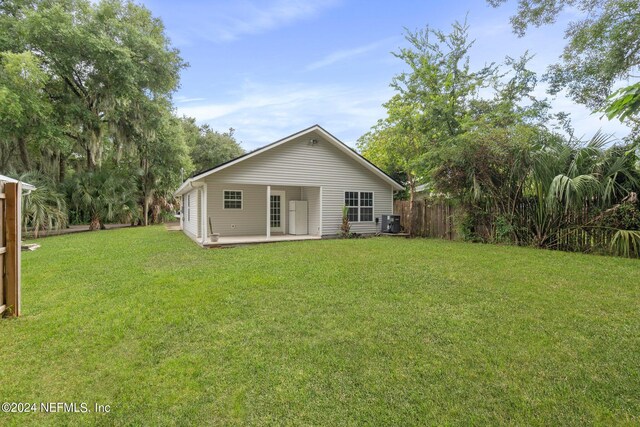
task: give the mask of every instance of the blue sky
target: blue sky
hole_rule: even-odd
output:
[[[406,44],[403,35],[404,27],[413,30],[429,26],[448,31],[453,20],[463,20],[468,13],[471,37],[477,40],[471,56],[473,66],[503,61],[506,54],[516,58],[528,50],[536,55],[531,65],[535,71],[542,72],[559,56],[565,43],[563,36],[564,25],[574,17],[570,11],[560,16],[558,24],[530,31],[523,39],[512,34],[508,19],[514,9],[514,1],[498,9],[491,8],[483,1],[413,1],[283,0],[195,1],[143,0],[144,4],[165,23],[168,36],[191,66],[182,73],[181,86],[174,98],[178,113],[195,117],[199,123],[208,123],[216,130],[236,129],[236,136],[246,150],[251,150],[317,123],[351,146],[385,114],[382,104],[393,94],[389,84],[393,76],[403,70],[403,63],[390,54]],[[621,138],[627,134],[627,129],[615,121],[609,122],[560,96],[553,101],[554,109],[571,113],[577,133],[588,137],[600,128]],[[544,97],[544,86],[536,93]]]

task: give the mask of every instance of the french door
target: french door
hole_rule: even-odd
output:
[[[283,191],[272,190],[270,197],[270,224],[271,232],[280,233],[284,232],[285,228],[285,201],[285,192]]]

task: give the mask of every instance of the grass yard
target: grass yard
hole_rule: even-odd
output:
[[[0,321],[2,378],[0,389],[3,402],[86,402],[112,405],[110,414],[0,414],[0,424],[201,425],[214,424],[299,425],[524,424],[529,425],[640,424],[640,261],[501,246],[384,238],[295,242],[203,251],[179,232],[166,232],[163,226],[86,233],[42,239],[39,251],[23,254],[23,318]]]

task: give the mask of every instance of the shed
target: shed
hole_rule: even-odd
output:
[[[22,228],[21,219],[22,196],[24,192],[29,192],[35,190],[35,186],[0,174],[0,215],[2,219],[0,225],[0,314],[15,316],[20,316],[21,285],[21,232]]]

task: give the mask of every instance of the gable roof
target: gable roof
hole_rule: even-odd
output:
[[[183,194],[192,183],[257,155],[304,135],[315,131],[319,133],[329,142],[337,148],[383,180],[391,185],[395,190],[404,190],[403,186],[361,155],[338,139],[320,126],[317,124],[293,134],[267,145],[206,170],[198,172],[183,182],[173,195],[177,196]]]

